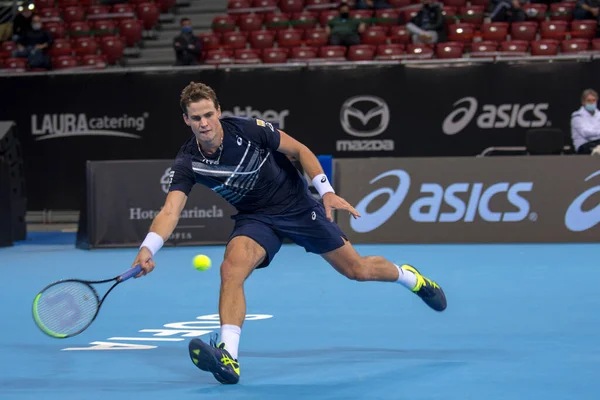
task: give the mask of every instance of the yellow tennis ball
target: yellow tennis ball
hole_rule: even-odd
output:
[[[211,261],[209,257],[205,255],[201,254],[202,255],[196,255],[193,259],[193,265],[196,270],[200,271],[204,271],[210,268],[211,266]]]

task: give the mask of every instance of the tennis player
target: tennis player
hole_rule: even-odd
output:
[[[195,365],[202,370],[211,372],[218,381],[225,384],[236,384],[240,377],[238,350],[241,330],[246,314],[244,283],[254,269],[267,267],[280,249],[284,238],[288,238],[309,252],[319,254],[341,274],[352,280],[363,281],[397,282],[415,293],[433,310],[442,311],[447,307],[444,291],[433,281],[425,277],[410,265],[397,265],[379,256],[361,256],[355,250],[339,227],[332,220],[332,210],[345,210],[357,219],[360,215],[348,202],[336,195],[315,155],[304,145],[266,121],[250,118],[222,117],[216,93],[207,85],[192,82],[182,90],[180,101],[184,121],[194,133],[180,149],[172,166],[170,188],[163,208],[155,218],[132,266],[140,264],[144,270],[137,277],[150,273],[155,267],[154,256],[174,230],[192,187],[196,184],[205,185],[220,195],[237,209],[234,228],[227,245],[220,271],[221,279],[219,306],[221,342],[212,339],[209,345],[196,337],[189,344],[189,354]],[[299,161],[322,198],[322,204],[312,196],[304,178],[286,156],[294,157]]]

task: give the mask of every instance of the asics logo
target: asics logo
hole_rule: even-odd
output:
[[[383,173],[371,180],[370,185],[385,177],[390,176],[396,176],[399,180],[399,185],[395,190],[387,187],[378,189],[368,195],[359,202],[355,208],[362,216],[362,218],[356,219],[351,219],[350,222],[352,229],[357,232],[363,233],[371,231],[379,227],[387,221],[396,211],[400,206],[408,193],[410,186],[410,176],[404,170],[392,170]],[[374,212],[370,213],[366,210],[371,201],[383,194],[389,195],[387,202],[380,208]]]
[[[481,106],[481,111],[477,117],[476,122],[477,127],[482,129],[505,128],[513,128],[517,127],[526,128],[537,128],[550,125],[546,113],[549,107],[549,103],[541,103],[515,104],[509,103],[499,105],[485,104]],[[473,97],[464,97],[455,102],[453,106],[461,105],[450,113],[443,122],[442,129],[445,134],[449,135],[453,135],[465,129],[470,122],[474,119],[478,108],[478,101]]]
[[[595,207],[588,211],[583,211],[582,206],[584,202],[596,193],[600,191],[600,184],[587,190],[578,196],[569,207],[565,215],[565,224],[568,229],[572,231],[579,232],[587,230],[597,225],[600,221],[600,205],[598,202]],[[600,170],[588,176],[585,180],[586,182],[600,174]]]
[[[467,106],[459,107],[457,108],[447,116],[443,123],[442,129],[445,134],[449,135],[453,135],[463,130],[473,118],[477,109],[477,100],[473,97],[465,97],[457,101],[452,105],[455,107],[460,104],[467,103]],[[454,120],[460,115],[460,119]]]

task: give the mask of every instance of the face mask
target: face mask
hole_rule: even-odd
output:
[[[33,30],[40,30],[41,28],[41,24],[37,23],[33,23],[31,26]]]
[[[340,12],[340,17],[344,19],[347,19],[349,17],[349,13],[347,12],[342,12],[341,14]]]
[[[597,104],[585,104],[585,106],[584,106],[587,111],[591,112],[595,111],[597,106],[595,105]]]
[[[184,27],[183,26],[182,30],[184,33],[188,33],[192,32],[192,27],[188,26]]]

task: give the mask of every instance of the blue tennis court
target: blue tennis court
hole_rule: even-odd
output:
[[[219,263],[224,255],[222,246],[165,248],[156,256],[157,269],[145,278],[128,281],[111,293],[93,325],[80,336],[64,340],[52,339],[39,332],[31,317],[31,303],[36,293],[47,284],[61,278],[105,279],[122,273],[134,259],[136,249],[82,251],[74,248],[74,233],[30,233],[28,241],[0,250],[0,309],[2,314],[0,380],[0,398],[5,399],[182,399],[476,399],[594,399],[600,388],[599,297],[597,287],[600,274],[597,263],[600,245],[357,245],[363,255],[380,254],[397,263],[410,262],[444,287],[448,300],[448,310],[437,314],[399,284],[361,283],[346,280],[320,258],[292,245],[285,245],[270,268],[255,271],[247,282],[248,318],[243,328],[240,347],[241,379],[237,386],[223,386],[193,365],[187,355],[187,342],[196,335],[208,340],[210,332],[218,332]],[[209,255],[217,265],[204,273],[191,268],[191,258],[200,252]]]

